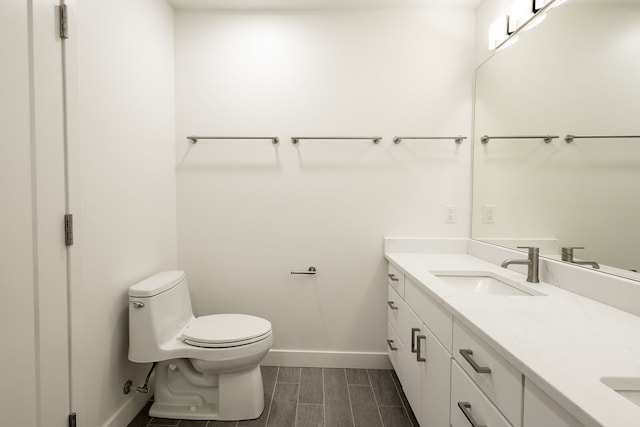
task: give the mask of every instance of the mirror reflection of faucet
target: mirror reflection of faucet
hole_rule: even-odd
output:
[[[585,247],[562,247],[561,252],[561,259],[564,261],[580,265],[585,265],[590,266],[595,269],[601,269],[598,263],[594,261],[578,261],[574,259],[574,255],[573,251],[576,249],[585,249]]]
[[[539,283],[539,247],[524,247],[518,246],[517,249],[528,249],[528,258],[523,260],[524,259],[516,259],[506,260],[502,262],[501,267],[506,268],[511,264],[522,265],[528,265],[527,278],[527,282],[534,283]]]

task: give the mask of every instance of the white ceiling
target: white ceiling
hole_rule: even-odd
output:
[[[167,0],[175,9],[214,9],[267,10],[274,9],[278,10],[285,9],[355,9],[384,8],[389,9],[426,7],[475,8],[482,0]]]

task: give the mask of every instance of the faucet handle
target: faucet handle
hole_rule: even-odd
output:
[[[572,253],[574,249],[585,249],[585,247],[574,247],[570,246],[568,247],[562,247],[561,250],[564,253]]]
[[[573,251],[576,249],[585,249],[585,247],[574,247],[568,246],[570,247],[562,247],[561,250],[561,258],[564,262],[565,261],[573,262],[573,258],[574,254]]]
[[[539,253],[539,249],[538,247],[530,246],[517,246],[518,249],[528,249],[528,253],[530,254],[534,254]]]

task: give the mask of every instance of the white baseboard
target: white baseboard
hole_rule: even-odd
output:
[[[387,354],[388,353],[358,352],[341,352],[319,351],[285,350],[271,349],[260,364],[264,366],[318,367],[333,368],[354,368],[377,369],[393,369]]]
[[[143,408],[153,394],[153,389],[147,394],[138,392],[133,389],[134,395],[123,404],[119,409],[102,427],[118,427],[127,426]]]

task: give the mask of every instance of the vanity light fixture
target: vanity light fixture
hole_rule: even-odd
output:
[[[488,41],[489,43],[488,47],[490,51],[498,48],[502,44],[505,42],[508,36],[507,32],[508,28],[508,16],[506,15],[499,18],[490,25],[489,30],[489,37]]]
[[[507,34],[511,34],[515,32],[518,28],[522,27],[532,16],[534,14],[535,0],[515,0],[512,4],[509,10],[508,19],[508,25]]]
[[[544,18],[547,11],[567,1],[565,0],[514,0],[509,10],[508,15],[493,22],[489,28],[489,50],[496,50],[506,47],[514,43],[516,39],[515,36],[519,33],[534,27],[540,23]]]

